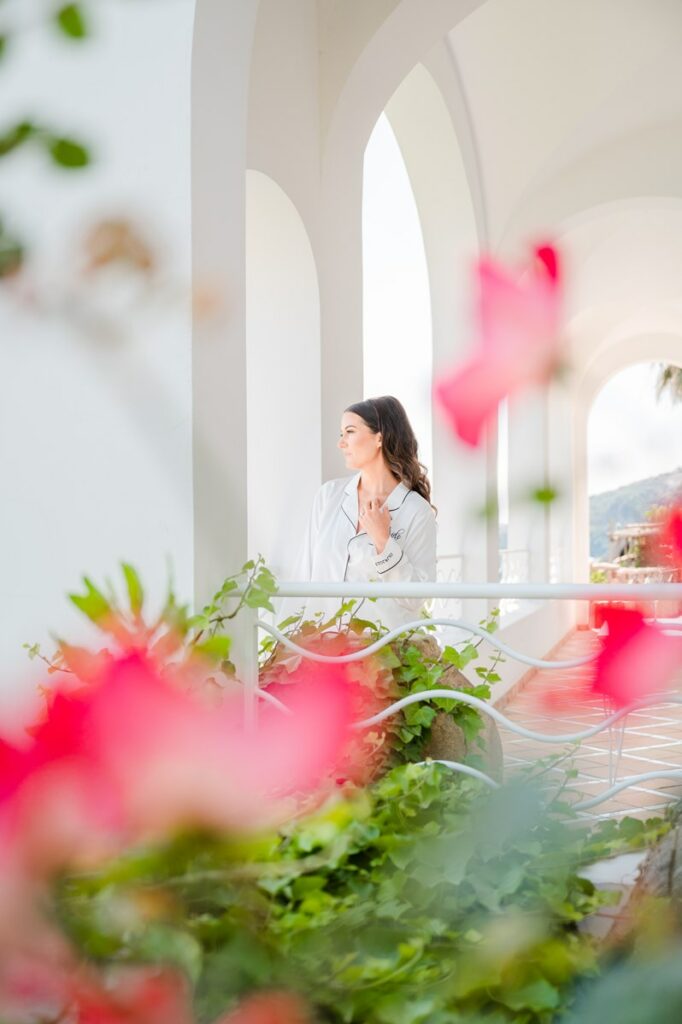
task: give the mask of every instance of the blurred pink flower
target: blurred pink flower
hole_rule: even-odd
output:
[[[209,708],[164,680],[144,659],[134,656],[120,661],[92,696],[91,723],[99,754],[123,797],[130,820],[140,833],[161,832],[184,825],[200,825],[222,829],[254,828],[273,821],[281,811],[280,798],[315,788],[325,774],[333,769],[349,741],[353,712],[352,690],[343,667],[301,667],[287,697],[288,715],[269,705],[259,707],[257,725],[251,730],[245,728],[243,699],[237,695],[217,708]]]
[[[18,1024],[24,1021],[34,1024],[36,1020],[67,1020],[79,1024],[194,1024],[187,985],[179,974],[156,968],[132,967],[119,968],[102,977],[87,967],[58,959],[10,955],[0,966],[0,1014]]]
[[[250,730],[244,726],[244,701],[238,696],[212,709],[163,678],[151,662],[137,652],[107,664],[100,681],[74,692],[51,694],[44,717],[31,731],[32,743],[22,751],[0,740],[0,832],[28,870],[42,875],[65,865],[88,863],[115,852],[126,843],[157,836],[188,825],[227,830],[249,829],[273,823],[286,807],[282,798],[313,790],[344,754],[353,717],[353,695],[344,668],[303,668],[287,696],[289,715],[274,707],[260,707],[257,724]]]
[[[608,607],[603,610],[603,617],[608,629],[603,648],[596,662],[592,690],[606,697],[617,707],[623,707],[635,701],[664,691],[670,686],[673,675],[682,665],[682,644],[679,639],[664,634],[660,628],[647,625],[640,611],[614,607]]]
[[[661,542],[667,561],[678,569],[682,570],[682,504],[674,504],[668,511],[663,522]]]
[[[523,275],[513,272],[488,258],[481,259],[476,268],[479,291],[477,318],[477,347],[469,361],[439,379],[434,388],[435,398],[453,431],[467,444],[475,447],[480,443],[485,425],[492,419],[499,404],[503,399],[527,387],[546,382],[560,364],[560,331],[561,283],[558,252],[550,244],[534,248],[535,259]]]
[[[305,1005],[299,997],[287,992],[272,992],[258,993],[247,998],[233,1011],[215,1024],[311,1024],[311,1017]]]

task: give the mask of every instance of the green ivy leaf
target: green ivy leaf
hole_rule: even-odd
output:
[[[143,606],[144,594],[142,586],[138,574],[132,565],[128,563],[122,563],[122,570],[125,580],[128,595],[130,610],[135,616],[139,616]]]
[[[477,658],[478,658],[478,649],[472,644],[467,644],[460,653],[461,664],[460,667],[464,667]]]
[[[133,937],[129,944],[129,950],[132,957],[147,962],[172,965],[184,971],[192,983],[196,983],[201,973],[203,955],[201,946],[197,940],[187,932],[164,925],[152,924],[142,933]]]
[[[200,643],[195,646],[195,650],[216,662],[221,662],[227,659],[231,648],[231,637],[224,635],[215,635]]]
[[[70,138],[47,136],[47,149],[54,163],[59,166],[68,169],[81,169],[91,164],[91,157],[88,148]]]
[[[271,602],[269,594],[259,588],[251,587],[244,597],[244,603],[249,607],[253,609],[265,609],[273,613],[276,612]]]
[[[64,35],[75,40],[81,40],[85,38],[90,34],[81,4],[74,3],[70,3],[61,7],[55,14],[55,23]]]
[[[530,1009],[537,1013],[555,1009],[559,1006],[560,998],[557,988],[544,978],[538,979],[512,992],[505,993],[501,1000],[512,1010],[519,1011],[526,1009]]]
[[[461,669],[465,663],[464,662],[459,652],[454,648],[450,646],[446,646],[442,654],[442,660],[447,663],[455,666],[456,668]]]

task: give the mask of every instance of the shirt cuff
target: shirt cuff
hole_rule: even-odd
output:
[[[373,557],[374,566],[376,571],[379,575],[385,574],[399,564],[403,557],[403,552],[397,541],[390,536],[382,552]]]

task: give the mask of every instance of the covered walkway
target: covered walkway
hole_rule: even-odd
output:
[[[549,734],[577,732],[597,724],[606,714],[602,699],[589,694],[590,666],[577,669],[558,671],[533,671],[501,709],[512,720],[532,730]],[[627,718],[617,773],[618,781],[648,772],[682,768],[682,704],[666,704],[632,713]],[[524,766],[550,755],[573,751],[569,758],[578,775],[569,783],[576,794],[575,800],[589,799],[609,789],[609,732],[597,734],[576,747],[551,745],[529,740],[505,730],[501,734],[508,766]],[[642,818],[663,814],[671,796],[682,797],[682,780],[656,779],[627,789],[582,815],[595,819],[621,818],[626,815]],[[551,656],[557,660],[579,657],[596,649],[597,637],[591,630],[575,630]],[[549,773],[554,774],[559,782],[568,764],[564,761]],[[618,746],[618,738],[614,730],[613,743]],[[680,693],[681,674],[675,691]]]

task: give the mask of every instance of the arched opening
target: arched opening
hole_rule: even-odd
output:
[[[587,452],[590,541],[588,546],[593,580],[640,580],[644,570],[656,567],[651,540],[656,531],[656,510],[670,501],[682,488],[682,371],[672,375],[671,384],[659,387],[663,363],[637,362],[619,370],[610,376],[597,393],[590,407],[587,434]],[[646,579],[653,579],[656,574],[649,573]]]
[[[250,552],[261,553],[280,579],[291,574],[310,509],[310,496],[320,484],[320,401],[319,300],[316,265],[307,233],[296,208],[281,188],[265,173],[247,171],[246,198],[246,292],[248,543]]]
[[[417,207],[400,149],[387,117],[382,113],[368,142],[364,160],[362,221],[363,273],[363,359],[365,397],[392,393],[404,404],[419,440],[421,460],[429,467],[432,463],[431,411],[432,343],[431,306],[427,263]]]

